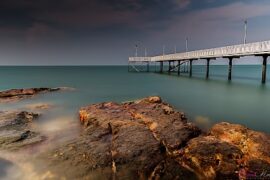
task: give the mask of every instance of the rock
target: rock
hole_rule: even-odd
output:
[[[235,172],[239,169],[239,163],[243,155],[243,153],[236,147],[226,142],[220,140],[212,136],[208,136],[204,137],[202,136],[193,139],[189,141],[186,147],[184,148],[183,155],[179,157],[178,161],[185,167],[190,170],[197,174],[200,179],[237,179],[238,177]]]
[[[215,124],[208,133],[203,133],[193,124],[188,122],[183,112],[178,112],[172,107],[164,102],[158,97],[149,97],[131,102],[121,103],[108,102],[104,103],[94,104],[80,109],[79,114],[80,122],[82,126],[82,131],[79,137],[48,152],[43,153],[40,157],[45,167],[45,171],[50,171],[55,177],[71,179],[235,179],[268,178],[270,170],[269,159],[270,156],[269,135],[251,130],[243,126],[234,124],[224,123]],[[29,132],[19,135],[19,140],[29,136]]]
[[[21,112],[16,112],[0,111],[0,130],[3,129],[14,128],[18,126],[26,125],[26,124],[31,122],[35,119],[38,118],[39,115],[35,113],[23,111]]]
[[[244,154],[242,161],[242,166],[247,168],[250,171],[259,174],[263,172],[266,169],[270,170],[270,136],[262,132],[258,132],[247,128],[241,125],[223,122],[215,125],[210,129],[210,134],[221,140],[229,143],[235,146],[241,150]]]
[[[162,101],[160,97],[156,96],[153,96],[146,99],[146,100],[151,103],[161,103]]]
[[[196,173],[200,179],[238,179],[236,178],[247,179],[253,178],[262,179],[270,172],[270,136],[264,133],[251,130],[241,125],[223,122],[217,124],[212,127],[208,135],[195,138],[189,141],[186,147],[182,150],[181,155],[178,159],[178,162],[188,169]]]
[[[52,92],[61,90],[61,88],[29,88],[27,89],[14,89],[3,91],[0,92],[0,103],[6,102],[10,102],[20,100],[26,98],[32,97],[37,94],[48,92]]]
[[[190,171],[179,164],[175,159],[169,157],[164,160],[160,162],[158,166],[156,166],[156,167],[152,173],[150,178],[148,179],[166,179],[170,180],[172,179],[177,180],[186,179],[193,180],[197,179],[197,176],[191,171]]]
[[[164,113],[167,114],[172,114],[174,112],[172,108],[169,106],[164,106],[163,109]]]
[[[111,102],[91,105],[80,109],[79,115],[83,130],[80,136],[69,143],[41,156],[46,162],[50,162],[48,166],[51,171],[57,174],[64,174],[70,178],[85,178],[101,169],[105,170],[107,177],[134,179],[142,178],[171,177],[173,173],[180,176],[184,174],[194,174],[181,166],[178,162],[169,160],[169,158],[192,138],[196,137],[200,134],[200,130],[190,123],[186,123],[186,119],[182,119],[183,114],[176,111],[171,107],[171,113],[165,113],[163,109],[169,105],[162,102],[159,97],[151,97],[140,100],[121,104]],[[174,168],[175,173],[167,172]],[[71,172],[70,164],[73,167]],[[156,169],[160,169],[159,173]]]
[[[46,110],[51,108],[53,106],[51,104],[43,103],[38,103],[34,104],[30,104],[26,106],[25,107],[30,110]]]
[[[6,112],[0,112],[0,149],[16,150],[22,147],[24,147],[28,145],[32,145],[41,142],[46,138],[39,133],[30,130],[30,123],[39,117],[39,115],[34,113],[24,111],[20,112],[10,112],[4,111]]]

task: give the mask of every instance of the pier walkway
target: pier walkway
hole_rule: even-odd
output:
[[[189,76],[192,77],[192,62],[195,60],[204,59],[207,61],[206,68],[206,78],[209,78],[209,68],[211,60],[216,60],[216,58],[228,58],[228,80],[232,80],[232,62],[234,59],[246,56],[261,56],[263,60],[262,65],[262,77],[261,82],[264,84],[266,81],[266,75],[267,59],[270,54],[270,41],[263,41],[261,42],[249,43],[216,48],[200,50],[185,52],[181,53],[167,54],[149,57],[129,57],[129,65],[133,63],[139,62],[146,63],[147,67],[147,71],[149,71],[149,64],[152,62],[159,62],[160,66],[160,72],[163,72],[163,66],[164,62],[169,62],[169,72],[173,71],[173,70],[177,69],[179,75],[180,73],[180,69],[183,64],[189,63]],[[176,63],[177,61],[177,65],[171,65]]]

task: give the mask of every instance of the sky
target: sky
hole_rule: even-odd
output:
[[[138,44],[140,56],[144,56],[146,47],[148,56],[162,54],[163,44],[167,53],[173,53],[176,45],[178,52],[185,51],[185,39],[189,38],[189,50],[193,50],[210,48],[243,43],[244,31],[244,19],[248,20],[248,31],[247,42],[270,40],[270,0],[264,0],[56,0],[0,0],[0,65],[126,65],[129,56],[134,56],[135,50],[134,45]],[[251,63],[260,62],[259,58],[249,58],[244,62]]]

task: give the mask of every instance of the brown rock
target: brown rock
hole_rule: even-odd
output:
[[[39,115],[34,113],[24,111],[20,112],[10,112],[4,111],[6,112],[0,112],[0,149],[16,150],[20,148],[24,147],[28,145],[32,145],[41,142],[45,140],[45,137],[40,134],[40,133],[30,130],[30,124],[33,120],[37,119]]]
[[[270,155],[270,136],[264,133],[251,130],[241,125],[222,122],[214,125],[210,131],[208,136],[203,136],[195,138],[189,141],[187,146],[182,150],[182,156],[178,157],[178,162],[188,169],[196,173],[200,179],[222,179],[226,178],[233,179],[239,178],[242,179],[262,179],[266,177],[270,171],[270,165],[269,161]]]
[[[151,96],[153,97],[146,98],[147,101],[151,103],[161,103],[162,101],[160,97],[156,96]]]
[[[29,88],[27,89],[14,89],[3,91],[0,92],[0,103],[6,102],[10,102],[20,100],[26,98],[32,97],[37,94],[41,93],[57,91],[61,90],[61,88]]]
[[[269,136],[263,133],[254,131],[239,125],[224,123],[215,124],[208,134],[201,134],[201,132],[195,125],[188,123],[184,114],[176,111],[169,105],[163,102],[157,97],[150,97],[140,100],[120,104],[111,102],[96,104],[81,108],[79,115],[82,126],[82,132],[80,136],[69,143],[58,148],[52,152],[43,154],[43,157],[49,161],[49,169],[56,174],[60,174],[71,179],[86,178],[137,179],[227,179],[251,178],[250,176],[255,174],[257,178],[266,177],[270,171],[269,160]]]
[[[178,151],[180,147],[184,146],[191,138],[196,137],[200,134],[200,130],[193,125],[186,122],[186,119],[182,119],[183,114],[176,111],[167,104],[163,103],[159,97],[150,97],[144,99],[132,102],[119,104],[111,102],[96,104],[82,108],[79,113],[80,121],[84,128],[81,136],[69,144],[55,150],[48,154],[46,153],[42,156],[51,160],[50,169],[56,173],[65,171],[66,175],[71,178],[86,178],[92,173],[98,171],[98,169],[109,169],[108,177],[132,179],[142,178],[142,179],[171,176],[167,171],[173,169],[169,164],[172,163],[177,164],[177,161],[168,161],[167,158],[172,155],[174,151]],[[194,174],[179,165],[174,167],[179,176],[188,172]],[[162,173],[154,173],[155,169],[159,168],[161,162],[166,162],[166,168],[163,168]],[[165,113],[163,109],[167,107],[170,107],[170,113]],[[70,169],[70,163],[74,167],[72,171],[64,169]]]
[[[204,136],[195,138],[188,142],[187,146],[185,147],[183,152],[183,156],[177,160],[182,163],[183,166],[197,174],[200,179],[218,179],[222,178],[233,179],[239,177],[235,172],[239,169],[239,162],[244,154],[238,148],[226,142],[220,140],[212,136],[202,137]]]
[[[0,111],[0,130],[3,129],[14,128],[19,126],[20,127],[24,125],[26,125],[39,117],[39,114],[34,113],[30,112],[23,111],[21,112],[14,112],[4,111]]]
[[[210,131],[210,134],[221,140],[229,143],[239,148],[245,155],[242,161],[243,166],[246,166],[250,171],[257,172],[261,172],[265,169],[270,169],[270,136],[267,134],[249,129],[241,125],[222,122],[214,125]],[[256,164],[256,168],[255,169],[253,165]],[[258,165],[261,164],[261,167]]]

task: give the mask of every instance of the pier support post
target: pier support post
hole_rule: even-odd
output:
[[[168,73],[170,74],[171,72],[171,61],[169,61]]]
[[[149,62],[147,62],[147,72],[149,72],[150,68]]]
[[[228,74],[228,80],[231,81],[232,75],[232,63],[233,57],[229,57],[229,61]]]
[[[163,73],[163,61],[161,61],[160,64],[160,73]]]
[[[205,59],[207,60],[206,71],[206,79],[210,78],[209,77],[209,68],[210,62],[210,58]]]
[[[189,73],[189,77],[192,77],[192,64],[193,60],[190,60],[190,66]]]
[[[180,75],[180,60],[178,60],[178,75]]]
[[[264,55],[261,57],[263,57],[262,72],[262,82],[261,80],[262,84],[265,84],[266,80],[266,76],[267,62],[268,55]]]

